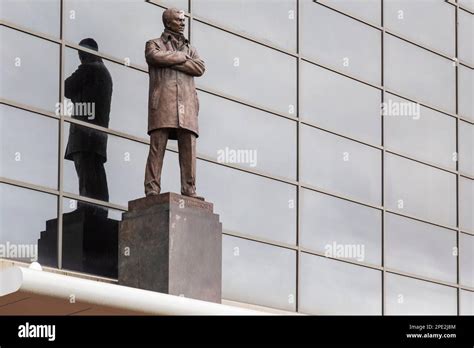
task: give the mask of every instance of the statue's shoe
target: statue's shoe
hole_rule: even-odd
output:
[[[159,193],[155,191],[150,191],[146,193],[147,198],[149,196],[154,196],[159,195]]]
[[[182,193],[182,195],[193,198],[198,199],[204,201],[205,201],[204,197],[200,196],[199,197],[196,193],[190,194],[188,194]]]

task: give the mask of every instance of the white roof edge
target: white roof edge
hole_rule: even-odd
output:
[[[74,277],[73,277],[29,268],[13,266],[0,270],[0,297],[18,291],[25,292],[41,296],[48,296],[63,299],[69,299],[73,294],[76,302],[82,302],[99,306],[104,306],[120,310],[138,312],[150,315],[271,315],[271,313],[208,302],[124,286]]]

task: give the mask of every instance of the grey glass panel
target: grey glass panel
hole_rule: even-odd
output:
[[[193,0],[193,15],[211,20],[212,22],[234,30],[288,50],[296,51],[296,31],[297,27],[296,8],[296,0],[259,0],[255,1],[229,0],[224,1],[220,0]]]
[[[459,124],[459,170],[464,173],[474,176],[474,126],[466,122],[460,121]]]
[[[382,301],[381,296],[382,292],[381,283],[381,272],[364,267],[349,264],[345,262],[337,261],[322,257],[302,253],[300,264],[299,310],[305,313],[321,315],[380,315]]]
[[[80,125],[74,132],[82,134],[72,136],[76,144],[73,148],[92,156],[103,156],[103,152],[106,151],[106,161],[103,166],[106,174],[102,174],[101,161],[96,158],[76,158],[85,169],[90,169],[84,176],[84,180],[91,180],[95,188],[91,192],[84,191],[83,195],[105,201],[108,192],[110,202],[126,206],[129,200],[144,196],[143,182],[145,165],[148,152],[147,145],[99,132]],[[80,194],[78,176],[75,168],[74,157],[64,160],[64,191]],[[70,137],[70,124],[66,121],[64,131],[64,148],[66,151]],[[106,146],[89,147],[90,139],[94,139],[93,144],[103,140],[97,140],[97,138],[105,139]],[[108,185],[104,185],[103,175]],[[89,139],[85,143],[83,139]]]
[[[222,255],[223,265],[222,295],[225,299],[294,311],[296,300],[296,256],[295,251],[283,248],[224,235]]]
[[[450,56],[455,56],[455,6],[443,1],[432,1],[428,4],[426,0],[392,0],[384,2],[384,23],[385,27],[415,42],[440,51]]]
[[[305,189],[303,189],[301,198],[300,235],[300,246],[324,253],[328,256],[346,258],[366,263],[380,265],[381,261],[381,211],[323,194]]]
[[[29,29],[53,36],[59,37],[60,19],[60,0],[2,0],[0,3],[0,13],[2,19]]]
[[[460,284],[474,288],[474,236],[469,235],[464,233],[460,233],[460,248],[459,252],[460,262]]]
[[[381,74],[381,32],[373,28],[309,0],[303,0],[301,4],[301,52],[304,56],[315,60],[319,63],[326,65],[376,84],[380,84]]]
[[[301,132],[301,180],[314,186],[333,192],[341,194],[376,205],[380,204],[381,196],[381,152],[377,149],[310,127],[302,125]]]
[[[380,114],[381,92],[369,86],[309,63],[303,62],[300,67],[301,87],[300,91],[301,105],[301,118],[322,127],[374,144],[381,144],[381,121]]]
[[[0,249],[4,255],[0,255],[1,258],[6,258],[15,259],[29,263],[29,262],[38,260],[38,252],[41,254],[45,250],[38,245],[38,240],[46,231],[50,231],[51,237],[55,238],[57,233],[57,200],[56,196],[5,184],[0,184],[0,245],[4,246]],[[57,264],[53,264],[52,267],[57,267]],[[40,256],[39,262],[43,261]]]
[[[474,120],[474,102],[472,97],[474,94],[474,70],[461,65],[459,65],[458,74],[458,102],[459,114],[464,117],[469,119]]]
[[[381,0],[319,0],[320,3],[326,4],[330,6],[343,12],[375,24],[380,25],[381,19]]]
[[[64,198],[62,203],[63,207],[62,262],[62,268],[112,278],[117,278],[118,239],[119,221],[121,221],[122,211],[115,210],[92,204],[67,198]]]
[[[460,315],[474,315],[474,292],[462,290],[460,292]]]
[[[474,231],[474,181],[460,176],[459,187],[459,222],[461,229],[469,231]]]
[[[384,141],[388,149],[396,151],[414,158],[443,166],[455,170],[456,168],[456,119],[446,115],[412,102],[387,93],[384,101],[385,105],[384,127],[385,133]]]
[[[199,50],[200,55],[206,63],[207,69],[205,74],[196,81],[198,85],[215,90],[292,116],[296,116],[296,59],[288,55],[241,38],[196,21],[193,25],[193,42]],[[216,43],[219,43],[219,49],[216,49]]]
[[[0,63],[2,80],[0,86],[0,97],[12,100],[49,111],[55,111],[59,96],[59,46],[60,45],[25,34],[3,26],[0,30],[0,38],[2,43],[0,47]]]
[[[442,228],[392,214],[387,213],[385,216],[385,266],[389,268],[434,279],[455,283],[457,282],[457,273],[456,231]]]
[[[462,10],[461,9],[458,13],[458,56],[460,60],[469,63],[470,65],[474,65],[474,47],[473,43],[474,23],[474,15]]]
[[[456,176],[450,173],[397,156],[389,154],[385,155],[385,171],[386,175],[385,190],[385,204],[387,208],[403,213],[447,225],[456,226]]]
[[[218,97],[199,91],[200,107],[200,136],[197,142],[198,153],[208,156],[222,163],[237,165],[283,177],[296,179],[296,122],[280,117]]]
[[[0,107],[0,176],[2,176],[39,185],[47,186],[57,188],[58,162],[58,121],[47,117],[42,116],[2,104]]]
[[[106,60],[102,60],[112,79],[112,92],[109,117],[109,128],[143,138],[148,138],[147,131],[148,99],[148,75],[140,71],[117,64]],[[71,87],[71,93],[81,100],[81,102],[87,102],[84,97],[91,88],[96,88],[98,93],[93,95],[94,110],[98,115],[103,108],[107,109],[104,103],[108,103],[108,100],[97,100],[97,95],[102,95],[102,92],[109,87],[103,80],[98,78],[101,84],[96,81],[91,85],[90,71],[79,70],[81,65],[78,55],[78,51],[73,49],[66,49],[65,70],[65,79],[69,78],[76,71],[82,75],[75,77],[74,88]],[[83,121],[97,124],[96,120],[89,120],[88,112],[85,117],[79,118]],[[104,124],[98,123],[100,125],[105,126]],[[84,64],[82,68],[88,65]],[[66,102],[71,103],[69,99]],[[67,89],[65,94],[68,95]]]
[[[65,36],[67,41],[77,44],[84,38],[94,38],[98,44],[99,51],[113,56],[126,62],[146,66],[144,51],[146,41],[160,36],[164,28],[161,19],[164,9],[141,0],[118,0],[113,1],[103,0],[67,0],[65,4]]]
[[[399,39],[390,35],[385,35],[384,48],[384,72],[385,86],[389,89],[395,91],[412,98],[417,101],[426,103],[430,105],[436,106],[446,111],[455,113],[455,69],[451,61],[414,45]]]
[[[204,161],[198,160],[196,180],[197,192],[209,201],[214,203],[214,210],[220,217],[224,230],[237,232],[248,235],[294,245],[296,241],[296,187],[287,184],[229,168]],[[162,192],[180,192],[179,179],[179,170],[178,157],[176,153],[166,153],[162,181]]]
[[[473,12],[474,10],[474,0],[458,0],[459,5],[472,10]]]
[[[172,7],[186,11],[188,11],[188,0],[155,0],[155,2],[161,5],[168,7]]]
[[[385,282],[385,307],[387,315],[457,315],[457,292],[456,288],[449,287],[389,273],[386,273]]]

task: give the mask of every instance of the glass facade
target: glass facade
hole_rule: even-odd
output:
[[[162,34],[161,14],[169,5],[186,11],[188,37],[206,63],[207,72],[196,80],[200,102],[200,136],[197,142],[197,191],[213,204],[223,226],[223,299],[309,314],[399,315],[404,314],[474,314],[474,201],[473,10],[472,1],[414,0],[150,0],[2,0],[0,38],[1,93],[0,244],[31,245],[48,242],[53,248],[49,266],[115,278],[113,272],[95,273],[96,259],[86,269],[78,268],[76,259],[86,244],[77,244],[77,230],[91,229],[99,233],[113,233],[129,201],[143,196],[144,169],[148,150],[147,119],[148,78],[144,52],[145,42]],[[106,82],[112,97],[100,105],[109,111],[109,121],[100,123],[89,117],[89,104],[80,110],[70,101],[71,77],[81,65],[80,56],[102,61],[112,81]],[[104,144],[106,161],[93,168],[101,172],[106,188],[102,193],[80,192],[78,180],[79,167],[68,157],[69,136],[76,131]],[[169,141],[163,172],[163,191],[179,192],[179,171],[176,141]],[[97,53],[78,44],[87,37],[99,43]],[[95,217],[85,224],[76,210],[79,204]],[[235,151],[251,154],[235,161],[221,154]],[[0,256],[25,261],[33,259],[18,254]]]

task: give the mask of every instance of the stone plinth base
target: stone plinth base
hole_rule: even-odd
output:
[[[123,218],[119,229],[119,284],[149,290],[196,299],[221,303],[222,255],[222,226],[217,215],[213,213],[213,204],[204,201],[172,193],[165,193],[160,195],[146,197],[129,202],[129,211],[123,214]]]

